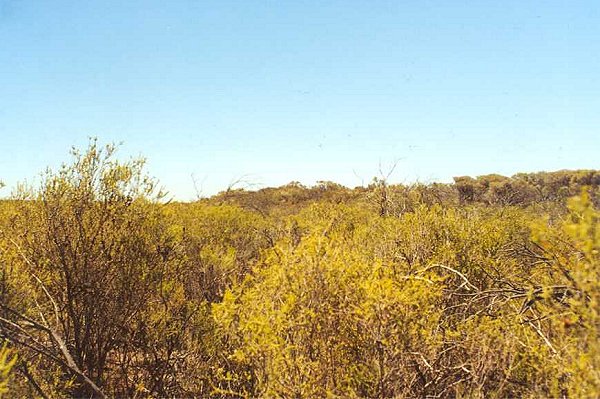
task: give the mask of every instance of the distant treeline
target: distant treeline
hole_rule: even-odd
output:
[[[270,187],[252,191],[242,189],[228,189],[204,201],[211,203],[231,203],[262,212],[269,212],[278,208],[297,209],[309,203],[323,201],[337,203],[349,203],[363,199],[365,195],[379,193],[382,206],[387,207],[386,212],[396,213],[413,209],[416,204],[463,205],[475,204],[498,205],[513,205],[524,206],[549,202],[563,202],[570,197],[578,195],[585,186],[595,203],[600,199],[600,170],[561,170],[553,172],[519,173],[509,177],[496,174],[483,175],[476,177],[462,176],[454,178],[454,184],[437,183],[389,184],[386,180],[375,178],[369,186],[351,189],[330,181],[322,181],[311,187],[305,186],[298,182],[292,182],[286,185],[274,188]]]

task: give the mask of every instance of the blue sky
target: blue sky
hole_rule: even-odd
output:
[[[452,176],[600,167],[600,1],[217,1],[59,1],[0,0],[0,179],[11,186],[67,159],[70,146],[85,147],[88,136],[97,136],[101,142],[124,142],[119,154],[124,157],[141,154],[148,158],[148,169],[177,199],[193,199],[192,173],[205,194],[213,194],[242,176],[255,187],[285,184],[293,179],[308,184],[328,179],[350,186],[363,184],[398,160],[392,181],[449,181]]]

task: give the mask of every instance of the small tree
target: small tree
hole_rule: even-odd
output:
[[[173,245],[159,205],[163,195],[154,181],[144,174],[144,160],[133,160],[123,163],[114,159],[115,145],[100,146],[92,139],[85,153],[72,149],[73,163],[62,166],[58,172],[47,171],[40,188],[20,196],[20,207],[13,224],[15,232],[9,236],[16,254],[13,260],[22,276],[18,286],[13,286],[12,307],[9,298],[2,299],[4,314],[3,335],[42,356],[75,380],[69,392],[77,397],[103,397],[103,386],[107,385],[106,370],[120,367],[119,380],[110,382],[112,392],[124,393],[119,386],[128,386],[126,370],[135,349],[136,335],[146,322],[142,318],[143,311],[161,289],[169,273]]]

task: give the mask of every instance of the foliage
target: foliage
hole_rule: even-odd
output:
[[[0,350],[0,397],[10,391],[8,387],[8,381],[12,370],[17,360],[17,356],[12,356],[12,352],[5,343]]]
[[[352,190],[328,181],[307,188],[298,183],[255,191],[231,188],[216,196],[191,203],[166,203],[157,183],[144,172],[144,160],[117,161],[115,146],[100,146],[93,139],[85,151],[72,150],[72,161],[56,171],[46,171],[38,188],[23,187],[9,200],[0,201],[0,337],[11,346],[0,353],[0,387],[16,397],[469,397],[600,397],[600,213],[597,209],[600,182],[597,171],[565,171],[505,176],[456,177],[454,184],[393,185],[382,179]]]

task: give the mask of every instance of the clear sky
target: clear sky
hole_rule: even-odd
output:
[[[332,180],[352,187],[367,182],[398,159],[392,181],[449,181],[452,176],[600,167],[600,1],[372,1],[66,1],[0,0],[0,178],[11,186],[67,159],[70,146],[86,146],[87,136],[97,136],[101,142],[123,141],[121,156],[142,154],[148,158],[148,170],[178,199],[193,199],[192,173],[205,194],[213,194],[240,177],[259,186],[280,185],[295,179],[309,185],[318,180]]]

